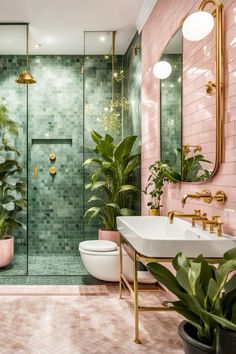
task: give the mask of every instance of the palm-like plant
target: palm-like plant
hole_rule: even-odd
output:
[[[175,275],[162,265],[152,262],[146,266],[154,276],[159,281],[178,297],[178,301],[170,302],[176,311],[182,315],[195,327],[199,341],[211,346],[215,344],[216,332],[217,332],[218,322],[230,329],[236,330],[235,307],[232,310],[232,304],[236,299],[236,281],[235,276],[230,280],[228,280],[228,275],[236,269],[236,248],[233,248],[224,254],[223,258],[218,267],[209,264],[201,255],[195,259],[191,260],[181,253],[176,256],[172,263],[176,271]]]
[[[2,103],[0,106],[0,126],[2,138],[1,137],[0,154],[0,239],[4,239],[7,235],[8,231],[20,227],[25,227],[17,218],[18,213],[24,209],[26,205],[26,199],[24,199],[25,189],[24,183],[19,179],[19,175],[22,171],[22,168],[18,162],[14,157],[20,155],[14,146],[10,145],[7,138],[6,139],[5,134],[18,135],[18,130],[15,122],[9,118],[8,110]]]
[[[92,131],[91,136],[95,144],[93,151],[97,156],[86,160],[83,166],[95,165],[94,173],[91,176],[91,181],[85,188],[95,193],[90,198],[88,202],[90,203],[94,203],[95,205],[88,209],[85,214],[85,217],[89,217],[89,221],[98,216],[106,230],[116,230],[116,217],[119,216],[135,215],[134,206],[135,196],[139,190],[137,186],[133,183],[135,170],[140,166],[140,154],[132,154],[133,147],[137,136],[132,136],[124,138],[120,143],[116,145],[112,137],[107,134],[103,137],[95,131]]]

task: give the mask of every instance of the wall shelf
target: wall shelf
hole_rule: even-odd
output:
[[[39,144],[65,144],[72,145],[72,139],[70,138],[33,138],[32,141],[32,145]]]

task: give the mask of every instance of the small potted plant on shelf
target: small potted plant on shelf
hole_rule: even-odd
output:
[[[177,312],[184,316],[187,320],[182,322],[179,327],[179,334],[183,340],[184,348],[186,354],[225,354],[227,353],[234,354],[236,350],[236,346],[232,347],[232,343],[235,343],[236,317],[236,275],[228,280],[229,276],[236,268],[236,248],[233,248],[224,254],[222,261],[216,266],[210,264],[200,255],[195,260],[190,260],[181,253],[176,256],[172,263],[176,271],[175,275],[162,265],[157,263],[152,262],[147,265],[148,270],[152,273],[154,277],[176,296],[179,300],[168,302]],[[225,328],[219,330],[218,322]],[[219,345],[217,346],[217,337],[219,337]],[[221,331],[228,332],[225,336]]]
[[[24,199],[25,189],[24,183],[19,179],[19,175],[22,171],[22,168],[15,157],[20,155],[18,151],[13,146],[9,144],[8,140],[5,136],[5,134],[16,135],[18,134],[16,123],[10,119],[7,108],[1,104],[0,107],[0,129],[1,133],[0,154],[0,268],[8,266],[11,262],[14,255],[14,237],[8,235],[10,231],[19,227],[25,227],[17,218],[18,214],[26,207],[26,199]]]
[[[87,203],[95,204],[86,211],[85,217],[89,217],[89,222],[96,217],[100,219],[102,227],[99,231],[99,239],[107,239],[115,241],[119,244],[119,232],[117,231],[116,220],[116,216],[126,216],[135,215],[134,204],[135,199],[139,191],[138,186],[133,183],[136,169],[140,167],[140,154],[132,154],[134,144],[136,140],[136,136],[131,136],[124,138],[120,143],[115,144],[113,139],[108,133],[104,137],[92,130],[91,136],[95,144],[93,151],[97,156],[88,159],[84,162],[84,166],[94,165],[95,167],[91,177],[90,183],[85,188],[93,193]]]
[[[147,203],[147,205],[149,209],[149,215],[153,216],[157,216],[160,215],[160,209],[162,206],[161,202],[162,196],[164,192],[164,186],[165,182],[176,182],[175,178],[172,176],[173,172],[170,164],[166,162],[158,161],[157,161],[149,167],[150,175],[148,179],[148,184],[144,190],[142,191],[145,195],[149,194],[151,196],[151,200]]]

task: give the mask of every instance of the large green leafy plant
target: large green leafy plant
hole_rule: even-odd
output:
[[[25,184],[19,179],[19,175],[22,171],[22,168],[16,158],[20,155],[14,146],[10,145],[6,136],[11,135],[13,136],[18,134],[18,130],[15,122],[10,119],[7,108],[2,104],[0,104],[0,132],[1,136],[0,151],[0,239],[4,239],[7,235],[8,231],[20,227],[25,227],[18,219],[18,214],[26,207],[26,199],[24,198],[25,192]]]
[[[94,204],[85,212],[85,217],[89,217],[89,221],[96,217],[99,217],[105,229],[110,230],[116,230],[116,217],[119,216],[135,215],[134,206],[134,201],[137,196],[138,188],[133,182],[136,169],[140,166],[140,154],[132,154],[134,144],[136,140],[136,136],[130,136],[125,138],[119,143],[115,145],[113,138],[107,134],[103,137],[93,130],[91,136],[95,144],[93,151],[97,156],[88,159],[84,162],[84,166],[88,166],[93,165],[94,167],[90,183],[85,187],[93,193],[88,202]]]
[[[175,275],[162,265],[154,262],[149,263],[147,267],[158,281],[159,281],[169,290],[177,296],[178,300],[171,303],[175,310],[186,318],[195,328],[199,341],[212,346],[214,345],[218,326],[218,322],[230,329],[236,330],[236,311],[235,307],[236,295],[236,277],[235,275],[228,281],[228,275],[236,269],[236,248],[233,249],[225,253],[221,262],[216,266],[209,264],[200,254],[196,259],[191,260],[181,253],[177,254],[172,263],[176,271]]]
[[[162,205],[161,204],[161,199],[164,192],[164,186],[165,182],[175,182],[175,180],[172,176],[172,168],[170,164],[166,162],[159,161],[155,161],[155,163],[151,165],[150,165],[149,169],[150,175],[148,179],[148,184],[144,190],[142,191],[145,195],[149,194],[151,198],[151,199],[147,204],[147,206],[151,209],[160,209]]]

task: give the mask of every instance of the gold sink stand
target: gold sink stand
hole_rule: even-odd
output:
[[[152,287],[154,288],[143,288],[139,289],[138,280],[138,272],[137,263],[138,261],[143,262],[171,262],[174,258],[153,258],[142,255],[135,250],[132,246],[125,238],[121,233],[120,236],[120,271],[119,294],[119,298],[122,299],[122,288],[125,287],[130,291],[131,297],[133,301],[134,311],[134,343],[141,344],[139,333],[139,312],[156,311],[160,312],[167,311],[173,311],[174,309],[170,307],[164,306],[159,306],[155,307],[151,306],[139,306],[138,296],[139,292],[145,291],[160,291],[160,288]],[[125,276],[122,271],[122,248],[124,248],[127,253],[134,263],[133,272],[134,279],[133,286],[131,285]],[[208,262],[213,263],[219,263],[220,259],[218,258],[213,258],[211,259],[207,259]]]

